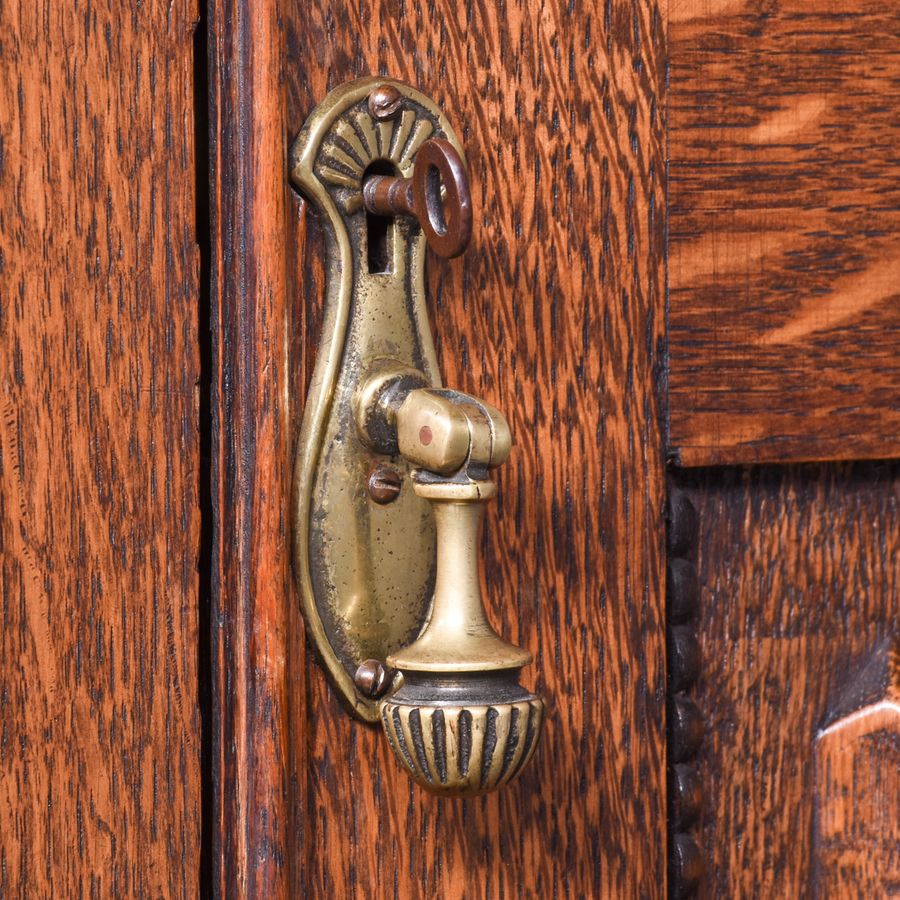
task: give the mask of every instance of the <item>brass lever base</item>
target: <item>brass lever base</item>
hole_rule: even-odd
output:
[[[504,416],[484,401],[442,388],[424,303],[425,237],[436,251],[450,257],[464,248],[472,223],[462,150],[445,117],[424,94],[391,79],[368,78],[335,89],[312,114],[292,147],[292,178],[318,211],[325,236],[326,297],[322,336],[297,448],[293,508],[295,569],[307,630],[338,690],[358,717],[381,722],[397,759],[424,788],[442,794],[469,796],[492,790],[514,777],[530,759],[539,738],[544,703],[516,682],[531,654],[502,640],[490,626],[482,604],[478,566],[479,527],[484,504],[496,492],[488,474],[508,457],[512,441]],[[372,212],[414,211],[377,223]],[[392,184],[378,177],[392,171],[399,180]],[[412,204],[406,186],[413,176]]]

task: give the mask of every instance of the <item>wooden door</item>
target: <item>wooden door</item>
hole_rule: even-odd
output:
[[[665,20],[657,3],[538,7],[525,1],[511,4],[267,3],[217,5],[212,22],[215,205],[214,238],[218,414],[214,451],[222,472],[238,471],[226,486],[215,578],[221,624],[215,763],[222,792],[215,858],[220,891],[267,896],[659,896],[666,879],[665,783],[664,462],[659,400],[664,360],[664,146]],[[525,681],[548,698],[547,728],[536,761],[509,789],[470,803],[424,795],[396,765],[380,732],[349,719],[304,641],[286,534],[291,454],[318,334],[324,286],[322,237],[315,216],[285,182],[286,146],[330,88],[373,71],[408,81],[431,95],[446,112],[466,147],[476,209],[473,246],[453,262],[428,261],[430,313],[445,382],[492,402],[509,416],[516,446],[484,529],[489,613],[505,635],[536,652]]]
[[[430,311],[447,382],[487,398],[510,414],[517,446],[486,529],[487,589],[492,617],[506,634],[538,652],[533,684],[550,699],[545,740],[532,768],[502,794],[466,804],[425,797],[401,777],[377,734],[348,720],[301,639],[280,510],[290,482],[286,465],[256,456],[228,493],[248,531],[221,532],[223,553],[254,535],[220,572],[223,602],[248,636],[225,651],[241,677],[220,685],[222,817],[217,824],[221,890],[244,884],[263,892],[393,896],[812,896],[889,890],[896,853],[896,698],[897,469],[881,460],[897,456],[896,160],[894,13],[846,0],[825,12],[790,3],[748,3],[481,4],[271,3],[249,17],[240,4],[217,6],[212,73],[253,72],[213,99],[219,133],[220,235],[235,253],[252,248],[253,319],[223,264],[220,382],[251,401],[236,431],[230,411],[221,413],[222,459],[256,443],[289,456],[319,326],[323,283],[321,233],[304,200],[270,174],[315,103],[342,81],[374,71],[407,80],[436,97],[464,138],[478,202],[475,247],[459,262],[430,264]],[[253,762],[277,763],[265,778]]]

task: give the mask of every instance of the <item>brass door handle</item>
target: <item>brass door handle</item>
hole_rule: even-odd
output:
[[[493,790],[522,770],[539,742],[543,701],[518,684],[518,674],[532,654],[502,640],[489,624],[482,602],[477,551],[482,509],[497,489],[489,474],[509,456],[512,438],[503,415],[485,402],[441,387],[424,301],[424,240],[443,257],[459,254],[471,235],[472,211],[463,153],[452,128],[431,100],[411,87],[387,79],[367,78],[336,88],[313,113],[292,147],[292,180],[323,214],[328,252],[325,323],[296,456],[293,517],[295,569],[307,628],[334,683],[357,716],[381,723],[395,757],[420,785],[433,792],[469,796]]]

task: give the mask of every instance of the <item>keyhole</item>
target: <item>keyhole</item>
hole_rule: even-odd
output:
[[[367,255],[368,273],[373,274],[390,274],[393,270],[394,217],[379,215],[366,211]],[[394,165],[386,160],[376,160],[369,165],[363,174],[363,183],[371,176],[377,175],[397,177],[398,173]]]

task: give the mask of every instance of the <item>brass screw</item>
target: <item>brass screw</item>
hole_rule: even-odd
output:
[[[360,664],[354,676],[354,682],[356,686],[363,695],[371,699],[376,699],[386,692],[389,683],[388,670],[382,663],[374,659],[367,659]]]
[[[390,466],[380,465],[373,469],[369,476],[367,486],[369,495],[374,502],[380,505],[386,505],[396,500],[400,493],[402,485],[402,479],[400,473]]]
[[[391,85],[381,85],[374,89],[368,98],[369,111],[375,120],[382,121],[393,119],[399,114],[402,104],[402,97],[397,88]]]

